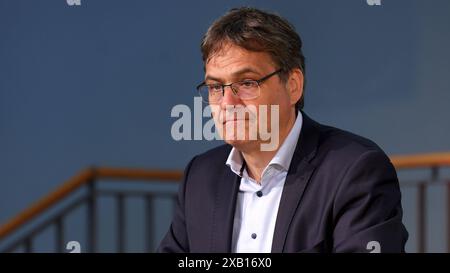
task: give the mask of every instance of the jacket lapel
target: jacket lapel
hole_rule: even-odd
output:
[[[219,253],[231,252],[232,236],[235,210],[236,206],[236,201],[241,178],[231,171],[228,166],[225,166],[223,175],[218,176],[220,178],[215,185],[216,186],[215,197],[215,201],[213,215],[213,220],[210,238],[211,245],[210,246],[211,252],[221,252]]]
[[[302,112],[303,118],[303,123],[301,131],[290,166],[286,179],[282,194],[278,211],[274,234],[272,246],[272,252],[278,253],[283,251],[287,234],[288,233],[290,224],[296,212],[305,189],[310,178],[316,167],[309,162],[314,157],[318,143],[319,137],[319,133],[318,124],[312,120]]]

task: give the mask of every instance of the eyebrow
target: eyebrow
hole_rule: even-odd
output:
[[[243,68],[234,72],[231,74],[233,77],[237,77],[243,74],[249,73],[253,73],[259,75],[261,75],[258,71],[250,67],[246,67],[244,68]],[[222,82],[222,79],[210,75],[206,75],[205,80],[205,82],[209,80],[213,81]]]

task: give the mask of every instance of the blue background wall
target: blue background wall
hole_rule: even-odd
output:
[[[214,20],[232,7],[250,5],[279,13],[293,23],[303,39],[307,68],[306,112],[320,122],[343,128],[373,139],[389,154],[450,151],[450,106],[450,2],[446,0],[423,1],[417,0],[382,1],[382,6],[368,6],[365,0],[333,1],[329,0],[289,1],[169,1],[81,0],[81,6],[68,6],[65,0],[27,1],[0,0],[0,223],[5,221],[82,169],[90,165],[182,169],[192,156],[219,144],[219,142],[171,140],[170,128],[175,119],[170,117],[171,108],[178,104],[193,105],[196,84],[202,80],[203,74],[199,45],[202,35]],[[440,230],[430,233],[430,250],[444,251],[443,236],[445,220],[441,216],[443,204],[435,203],[429,220]],[[414,192],[404,191],[405,220],[414,234],[413,204]],[[413,251],[415,242],[410,240],[407,247]]]

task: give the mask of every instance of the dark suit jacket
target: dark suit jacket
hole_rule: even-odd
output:
[[[273,239],[272,252],[369,252],[371,241],[378,242],[382,252],[403,252],[408,234],[402,223],[401,195],[396,172],[389,159],[379,147],[371,141],[345,131],[317,123],[303,113],[303,123],[300,135],[286,179],[279,207]],[[170,229],[158,248],[158,252],[231,252],[233,222],[240,177],[234,174],[225,163],[232,147],[228,145],[223,145],[193,158],[188,165],[180,188],[176,211]]]

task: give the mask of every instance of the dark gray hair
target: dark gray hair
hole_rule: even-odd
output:
[[[275,63],[281,69],[280,78],[282,81],[286,81],[292,69],[299,68],[305,76],[305,58],[302,52],[302,42],[300,37],[296,32],[294,26],[290,24],[287,20],[275,14],[248,7],[233,8],[213,23],[209,28],[203,38],[201,45],[201,50],[204,64],[206,64],[212,56],[223,48],[224,44],[231,42],[233,44],[250,51],[267,52]],[[304,103],[304,92],[302,96],[296,104],[296,110],[303,109]]]

